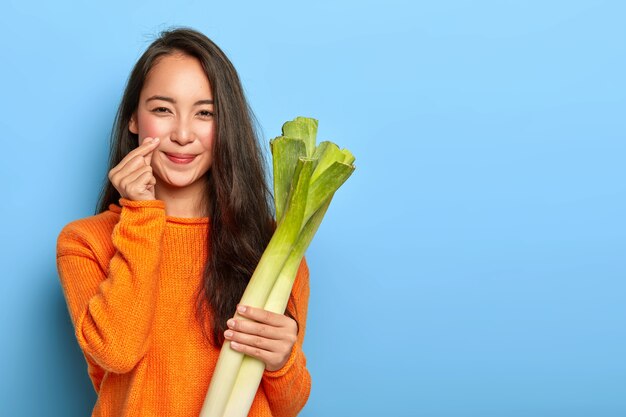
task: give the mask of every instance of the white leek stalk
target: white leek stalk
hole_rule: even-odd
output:
[[[347,150],[341,150],[332,142],[322,142],[316,148],[317,119],[299,117],[283,125],[283,135],[271,141],[273,161],[274,187],[277,227],[253,274],[240,302],[245,305],[262,308],[280,314],[284,313],[299,266],[306,250],[318,228],[336,190],[341,186],[354,170],[354,156]],[[243,417],[247,416],[265,369],[265,364],[258,359],[245,355],[230,348],[230,342],[226,341],[222,348],[201,413],[199,417]]]

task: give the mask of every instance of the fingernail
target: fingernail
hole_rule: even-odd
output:
[[[235,349],[239,348],[239,344],[237,342],[231,341],[230,343],[231,347]]]
[[[229,338],[233,336],[233,332],[229,330],[225,332],[225,337]]]
[[[159,138],[154,138],[153,137],[152,142],[155,143],[159,142]]]
[[[238,312],[243,313],[246,311],[246,307],[245,306],[241,306],[241,305],[237,307]]]
[[[228,327],[234,328],[235,326],[235,321],[232,319],[228,320],[227,323]]]

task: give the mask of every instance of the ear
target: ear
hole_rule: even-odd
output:
[[[138,134],[137,116],[137,112],[135,111],[131,116],[130,120],[129,121],[129,125],[128,127],[130,132],[134,134]]]

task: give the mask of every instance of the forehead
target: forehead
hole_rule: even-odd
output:
[[[212,98],[210,83],[199,60],[192,56],[181,54],[174,54],[160,57],[149,71],[142,90],[141,96],[156,94],[168,96],[182,101],[186,99],[190,101],[195,101],[198,97],[205,98]]]

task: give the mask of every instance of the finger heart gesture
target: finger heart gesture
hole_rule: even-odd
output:
[[[127,154],[120,162],[117,166],[110,170],[108,176],[112,184],[118,191],[121,197],[136,201],[141,200],[155,200],[155,192],[154,188],[156,181],[152,171],[151,162],[152,153],[157,147],[159,143],[159,138],[145,138],[141,145]]]

